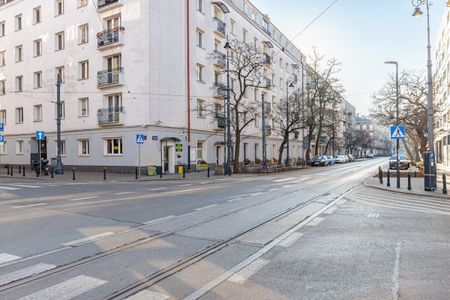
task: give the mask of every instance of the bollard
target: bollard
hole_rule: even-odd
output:
[[[443,194],[447,194],[446,179],[446,175],[444,174],[442,175],[443,187]]]
[[[13,176],[13,165],[11,165],[11,173],[10,171],[11,174],[9,175]]]
[[[73,175],[72,173],[73,177],[73,180],[76,180],[75,168],[72,168],[72,171]]]
[[[6,165],[7,173],[7,175],[10,175],[10,169],[9,165]]]
[[[408,190],[411,190],[412,189],[411,184],[411,175],[412,174],[408,173]]]
[[[104,167],[103,172],[103,180],[106,180],[106,167]]]
[[[417,171],[414,172],[414,177],[417,178]]]
[[[51,167],[51,177],[53,180],[54,176],[54,169],[55,168]]]
[[[182,167],[183,179],[187,178],[186,177],[185,166]]]
[[[387,186],[390,187],[390,170],[388,170],[387,173]]]
[[[23,170],[22,175],[23,177],[27,176],[25,174],[25,166],[23,166],[22,170]]]
[[[163,178],[162,169],[162,165],[159,169],[159,173],[161,180]]]
[[[19,165],[18,173],[21,174],[22,172],[22,167],[23,166]]]
[[[383,184],[383,173],[381,167],[379,167],[379,176],[380,184]]]
[[[138,180],[138,169],[136,166],[135,173],[135,179]]]
[[[207,172],[207,176],[209,179],[210,175],[210,169],[208,166]]]

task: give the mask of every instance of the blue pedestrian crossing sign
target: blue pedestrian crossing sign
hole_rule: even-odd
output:
[[[5,137],[4,136],[0,136],[0,143],[6,142],[5,141]]]
[[[38,141],[45,140],[45,132],[43,131],[36,131],[36,140]]]
[[[405,139],[406,135],[406,126],[400,125],[396,126],[392,126],[390,127],[390,131],[391,139],[397,140],[401,140]]]
[[[142,134],[136,134],[136,144],[144,144],[145,140],[147,140],[147,136]]]
[[[4,130],[4,123],[0,123],[0,131],[3,132]]]

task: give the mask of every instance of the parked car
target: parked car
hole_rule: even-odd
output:
[[[345,156],[343,155],[339,155],[335,157],[335,163],[346,163],[348,160],[349,159]]]
[[[355,157],[351,154],[346,154],[346,155],[349,159],[350,162],[354,162],[355,161]]]
[[[328,165],[328,160],[326,156],[318,155],[314,157],[311,162],[311,166],[324,166]]]
[[[372,153],[368,153],[367,155],[366,153],[366,158],[374,158],[374,154]]]
[[[333,157],[331,156],[327,156],[328,165],[330,166],[335,164],[335,161]]]
[[[400,153],[399,156],[399,167],[400,169],[404,169],[406,170],[410,168],[411,162],[407,157],[405,154]],[[389,168],[392,169],[396,169],[397,167],[397,155],[395,154],[393,154],[389,160]]]

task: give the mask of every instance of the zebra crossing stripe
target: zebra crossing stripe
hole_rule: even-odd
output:
[[[1,253],[0,256],[0,265],[8,262],[16,260],[21,258],[21,257],[13,255],[6,253]]]
[[[169,296],[158,293],[152,291],[146,290],[145,290],[136,294],[125,299],[123,300],[164,300],[169,298]]]
[[[22,279],[41,273],[52,269],[56,267],[55,265],[54,265],[42,263],[35,265],[22,269],[0,276],[0,286]]]

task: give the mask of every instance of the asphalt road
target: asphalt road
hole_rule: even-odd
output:
[[[0,179],[0,299],[198,299],[399,299],[446,299],[450,298],[449,228],[450,202],[444,199],[402,197],[395,193],[373,190],[360,184],[373,173],[384,160],[367,160],[348,164],[261,176],[214,178],[195,181],[66,183],[11,179]]]

